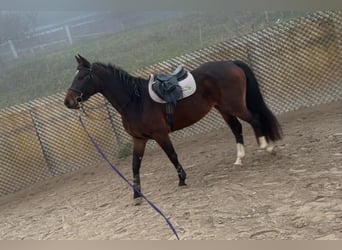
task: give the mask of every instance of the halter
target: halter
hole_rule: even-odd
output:
[[[75,99],[77,103],[80,107],[82,111],[86,116],[88,114],[85,111],[83,104],[83,92],[78,89],[74,88],[70,88],[67,90],[72,91],[78,93],[79,95],[75,97]]]
[[[76,103],[80,105],[80,107],[84,113],[85,115],[86,113],[84,109],[83,103],[83,99],[84,93],[79,89],[70,87],[70,88],[67,90],[72,91],[78,94],[79,94],[79,95],[75,97]],[[89,78],[92,79],[93,79],[93,66],[94,65],[90,64],[89,71]]]
[[[71,88],[71,87],[67,90],[75,92],[78,94],[79,94],[79,95],[75,97],[75,98],[77,102],[77,103],[81,103],[83,100],[83,95],[84,95],[82,91],[78,89],[74,88]]]

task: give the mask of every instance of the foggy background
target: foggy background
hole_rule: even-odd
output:
[[[59,11],[31,12],[10,12],[2,11],[0,17],[1,24],[0,35],[0,54],[3,61],[5,58],[9,60],[28,55],[37,53],[47,49],[58,49],[66,45],[71,45],[85,39],[97,38],[131,29],[140,26],[172,18],[178,18],[183,16],[183,12],[111,12],[113,11],[103,12],[69,11],[63,12]]]
[[[92,61],[110,62],[117,65],[130,72],[157,62],[236,37],[287,21],[292,18],[308,14],[308,12],[294,11],[244,11],[215,13],[208,13],[201,11],[69,11],[0,11],[0,109],[32,100],[41,97],[64,91],[69,86],[75,71],[75,64],[74,55],[79,53]]]

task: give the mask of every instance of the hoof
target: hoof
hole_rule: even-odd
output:
[[[140,205],[142,202],[142,197],[138,197],[133,200],[133,205],[136,206]]]
[[[274,147],[274,145],[271,145],[267,147],[266,150],[267,152],[271,154],[275,154]]]
[[[241,160],[239,157],[234,164],[234,165],[238,166],[242,166],[243,165]]]
[[[268,145],[266,140],[264,136],[258,138],[259,142],[259,148],[262,149],[266,149]]]

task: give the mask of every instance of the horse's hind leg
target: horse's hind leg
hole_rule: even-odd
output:
[[[169,159],[173,164],[177,171],[179,179],[179,186],[184,186],[186,185],[185,181],[186,177],[186,173],[181,165],[178,160],[178,157],[175,151],[171,141],[168,135],[166,134],[164,135],[162,135],[155,137],[154,138],[167,155]]]
[[[235,137],[237,146],[237,158],[234,164],[237,165],[242,165],[242,161],[241,160],[245,155],[244,145],[244,141],[242,131],[242,126],[238,119],[236,117],[232,116],[230,116],[226,121],[231,129]]]
[[[272,152],[273,148],[273,145],[268,145],[268,143],[265,136],[263,135],[261,126],[261,122],[258,114],[253,113],[246,109],[242,112],[238,113],[236,113],[236,116],[243,120],[247,122],[251,125],[253,129],[258,142],[259,146],[261,149],[265,149],[270,152]]]
[[[234,135],[236,141],[237,149],[237,158],[234,164],[235,165],[242,165],[242,159],[245,155],[244,144],[243,134],[242,131],[242,126],[238,119],[234,116],[228,115],[221,112],[219,108],[217,108],[226,122],[229,126]]]

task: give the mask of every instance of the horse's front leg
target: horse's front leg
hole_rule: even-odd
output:
[[[177,171],[179,179],[179,186],[186,186],[185,180],[186,178],[186,173],[181,165],[178,160],[178,157],[175,151],[171,141],[167,133],[154,138],[167,155],[169,159],[173,164]]]
[[[132,162],[133,172],[133,184],[135,188],[139,191],[141,191],[140,174],[140,169],[141,163],[144,153],[147,140],[145,139],[133,138],[133,144],[134,142],[133,149],[133,158]],[[142,198],[140,194],[135,190],[134,191],[134,197],[133,195],[134,201],[134,205],[140,205],[142,201]]]

